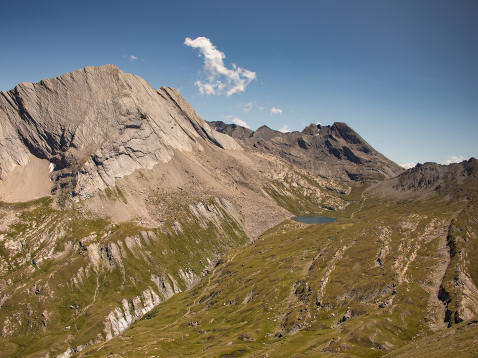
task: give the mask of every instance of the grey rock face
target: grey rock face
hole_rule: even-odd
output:
[[[345,123],[337,122],[330,126],[324,126],[312,124],[307,127],[301,132],[282,133],[263,126],[254,131],[232,124],[226,124],[222,122],[209,122],[213,128],[238,140],[246,148],[253,150],[272,154],[280,157],[297,166],[327,177],[335,177],[343,180],[360,181],[389,178],[393,177],[404,171],[402,168],[378,152]]]
[[[113,65],[90,67],[36,83],[22,83],[9,92],[0,92],[0,180],[18,165],[25,165],[30,153],[40,158],[49,160],[54,166],[52,177],[56,184],[55,189],[66,188],[82,198],[91,196],[98,190],[114,185],[116,179],[130,174],[138,168],[152,168],[155,164],[169,161],[173,156],[175,150],[184,151],[201,150],[205,144],[225,148],[237,148],[235,142],[228,137],[215,133],[187,103],[175,89],[169,88],[153,89],[140,77],[124,73]]]
[[[440,194],[445,194],[455,196],[459,194],[461,190],[458,186],[470,181],[473,182],[478,176],[478,159],[471,158],[460,163],[456,163],[445,165],[429,162],[422,164],[418,164],[413,168],[408,169],[396,177],[372,185],[367,191],[376,195],[393,198],[422,198]]]
[[[430,162],[422,164],[418,164],[413,168],[409,169],[397,177],[393,187],[397,191],[414,191],[437,190],[445,188],[451,188],[462,183],[467,177],[478,177],[478,160],[471,158],[460,163],[455,163],[448,165],[442,165]]]

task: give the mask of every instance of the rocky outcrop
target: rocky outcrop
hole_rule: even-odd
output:
[[[403,169],[379,153],[345,123],[337,122],[330,126],[311,124],[301,132],[282,133],[263,126],[254,131],[234,124],[227,124],[219,122],[208,122],[213,128],[238,140],[246,148],[276,155],[297,166],[314,172],[318,175],[337,178],[348,181],[366,181],[393,177],[400,173]]]
[[[177,90],[170,88],[153,89],[140,77],[124,73],[112,64],[98,67],[89,67],[36,83],[21,83],[12,90],[0,93],[0,179],[5,179],[15,167],[26,165],[31,154],[39,158],[48,160],[52,165],[51,177],[55,184],[54,191],[67,188],[76,196],[83,198],[91,196],[99,190],[113,186],[116,179],[126,176],[141,168],[149,169],[158,163],[168,162],[173,156],[175,150],[183,151],[200,150],[205,146],[210,145],[220,148],[239,148],[232,139],[213,131],[179,94]]]
[[[123,299],[120,307],[116,307],[106,318],[104,331],[106,341],[122,333],[136,321],[142,317],[163,301],[154,290],[148,288],[139,295],[130,300]]]
[[[465,179],[469,177],[478,177],[478,160],[471,158],[467,161],[447,165],[443,165],[428,162],[424,164],[419,164],[403,173],[396,178],[396,183],[394,183],[393,188],[399,191],[418,191],[437,190],[454,187],[458,184],[462,184]]]
[[[429,162],[422,164],[418,164],[413,168],[407,170],[396,177],[379,183],[371,187],[368,191],[381,196],[398,197],[402,198],[407,197],[425,196],[445,194],[451,194],[456,192],[458,186],[463,184],[469,180],[476,180],[478,177],[478,159],[471,158],[460,163],[455,163],[448,165],[442,165],[435,163]]]

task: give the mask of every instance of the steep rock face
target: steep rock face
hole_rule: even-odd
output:
[[[175,150],[184,151],[201,150],[205,144],[223,148],[238,148],[232,139],[217,134],[200,118],[175,89],[169,88],[153,89],[140,77],[124,73],[111,64],[97,67],[90,67],[36,83],[22,83],[9,92],[1,92],[0,100],[0,179],[5,179],[17,165],[27,165],[30,154],[49,161],[54,169],[52,178],[56,184],[54,190],[64,187],[70,188],[73,194],[82,197],[92,196],[97,190],[113,186],[116,178],[121,178],[140,168],[152,168],[155,164],[168,162],[173,156]]]
[[[191,107],[174,88],[153,89],[141,78],[121,71],[112,65],[87,68],[35,83],[21,83],[11,91],[0,93],[0,201],[13,202],[33,200],[52,194],[58,206],[73,208],[99,216],[109,216],[117,223],[131,220],[154,228],[166,219],[163,197],[173,194],[182,202],[219,196],[228,199],[237,210],[248,233],[254,238],[288,214],[261,190],[270,177],[288,168],[277,158],[246,154],[240,145],[231,137],[213,130]]]
[[[471,158],[469,160],[448,165],[442,165],[435,163],[429,162],[422,164],[418,164],[413,168],[407,170],[395,178],[382,182],[376,184],[370,188],[370,192],[378,194],[382,196],[403,197],[416,196],[427,196],[435,194],[452,194],[458,186],[469,180],[478,178],[478,160]]]
[[[396,183],[394,186],[395,190],[404,191],[438,190],[442,187],[448,187],[455,186],[462,183],[468,177],[478,177],[478,160],[471,158],[467,161],[460,162],[449,165],[442,165],[435,163],[431,163],[419,164],[403,173],[396,178]]]
[[[337,122],[330,126],[324,126],[312,124],[305,128],[302,132],[282,133],[263,126],[254,131],[232,124],[226,124],[222,122],[209,122],[211,126],[220,132],[228,135],[240,141],[246,148],[276,155],[299,167],[312,171],[319,175],[338,178],[343,180],[362,181],[373,179],[391,178],[399,174],[403,169],[379,153],[345,123]]]

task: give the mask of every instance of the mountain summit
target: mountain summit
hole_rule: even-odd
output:
[[[2,128],[0,135],[0,179],[6,179],[15,167],[27,165],[31,156],[46,160],[52,169],[53,191],[66,187],[70,188],[73,194],[84,198],[92,196],[97,191],[114,185],[116,179],[126,176],[138,169],[145,168],[149,169],[158,163],[166,163],[171,159],[175,150],[186,152],[195,149],[201,150],[204,145],[211,145],[223,148],[237,147],[232,140],[211,130],[175,89],[166,87],[156,90],[140,77],[124,73],[112,64],[98,67],[89,67],[36,83],[21,83],[9,92],[2,92],[0,98],[0,121]]]
[[[334,177],[342,180],[361,181],[374,180],[394,177],[403,171],[402,168],[378,152],[372,147],[359,135],[345,123],[337,122],[330,126],[323,126],[319,124],[311,124],[301,132],[284,133],[262,126],[255,131],[233,124],[227,124],[219,122],[209,122],[217,131],[227,134],[236,139],[247,148],[281,157],[288,162],[326,177]]]

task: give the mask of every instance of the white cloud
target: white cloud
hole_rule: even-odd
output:
[[[235,124],[246,128],[250,128],[248,124],[244,121],[240,119],[237,117],[233,117],[231,121]]]
[[[282,115],[283,111],[282,109],[276,107],[272,107],[270,110],[270,114],[273,115],[277,115],[275,114]]]
[[[224,65],[225,54],[217,49],[207,37],[198,37],[194,39],[187,37],[183,43],[187,46],[199,49],[200,53],[204,58],[204,70],[207,74],[207,82],[197,80],[194,84],[198,87],[201,94],[212,95],[220,95],[225,93],[228,96],[245,91],[250,82],[256,79],[256,73],[233,64],[231,69]]]
[[[400,164],[400,166],[406,169],[409,169],[415,167],[417,164],[417,162],[410,162],[406,163]]]
[[[280,132],[285,133],[291,132],[291,130],[288,125],[284,125],[281,129],[279,129]]]
[[[443,164],[448,165],[454,163],[458,163],[464,161],[465,159],[462,155],[456,156],[452,155],[454,156],[449,156],[447,160],[442,163]]]
[[[139,59],[138,58],[138,57],[134,55],[131,55],[128,57],[131,62],[133,62]]]

